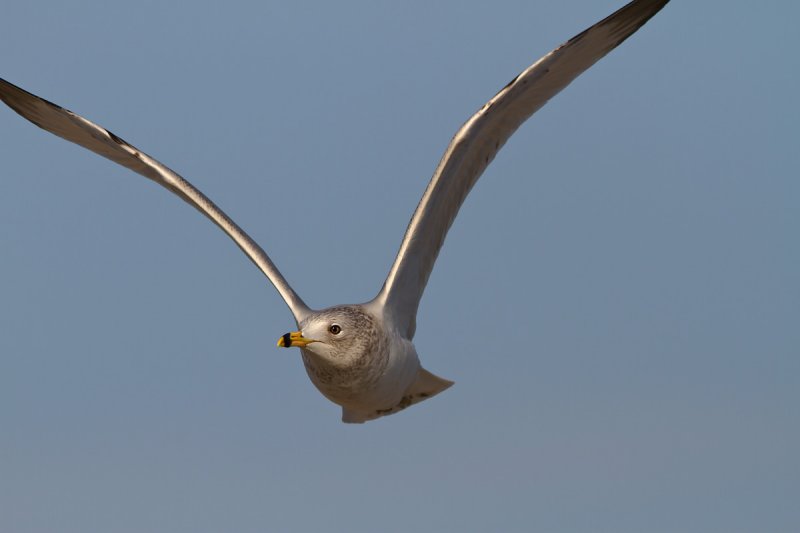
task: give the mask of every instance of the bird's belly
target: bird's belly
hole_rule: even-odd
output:
[[[367,364],[357,361],[350,365],[338,366],[322,360],[303,349],[303,360],[308,375],[312,382],[325,397],[340,406],[359,411],[372,411],[393,406],[397,404],[416,377],[419,365],[416,353],[412,345],[410,350],[395,350],[380,358],[374,359]]]

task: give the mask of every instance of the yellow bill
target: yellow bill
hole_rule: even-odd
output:
[[[297,331],[293,332],[290,332],[283,335],[278,339],[277,346],[286,348],[293,347],[303,347],[309,344],[317,341],[303,337],[301,331]]]

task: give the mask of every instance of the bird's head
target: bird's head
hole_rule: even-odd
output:
[[[282,335],[278,340],[278,347],[299,347],[328,361],[344,363],[360,357],[366,353],[379,350],[383,339],[376,318],[358,305],[344,305],[330,308],[311,314],[301,322],[299,330]]]

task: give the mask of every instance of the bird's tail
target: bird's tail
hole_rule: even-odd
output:
[[[396,406],[367,413],[355,411],[347,408],[343,408],[343,412],[342,421],[346,423],[361,423],[398,412],[411,405],[418,403],[434,396],[445,390],[454,384],[454,382],[441,378],[420,367],[416,379],[409,388],[401,400]]]
[[[444,379],[435,375],[420,367],[417,378],[409,389],[408,394],[411,398],[409,405],[425,400],[445,390],[455,383]]]

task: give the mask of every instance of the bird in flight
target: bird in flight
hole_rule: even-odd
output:
[[[215,204],[180,175],[106,129],[74,113],[0,79],[0,99],[20,115],[41,128],[118,163],[158,183],[201,212],[225,232],[273,284],[293,314],[297,329],[278,338],[278,347],[299,347],[308,377],[323,395],[341,407],[343,422],[360,423],[394,413],[440,393],[454,384],[423,369],[413,344],[418,306],[446,234],[470,190],[500,149],[520,125],[570,82],[625,40],[656,14],[670,0],[635,0],[553,50],[518,75],[467,120],[451,140],[408,225],[395,260],[380,291],[372,301],[355,305],[339,305],[321,310],[310,309],[283,277],[264,250]]]

